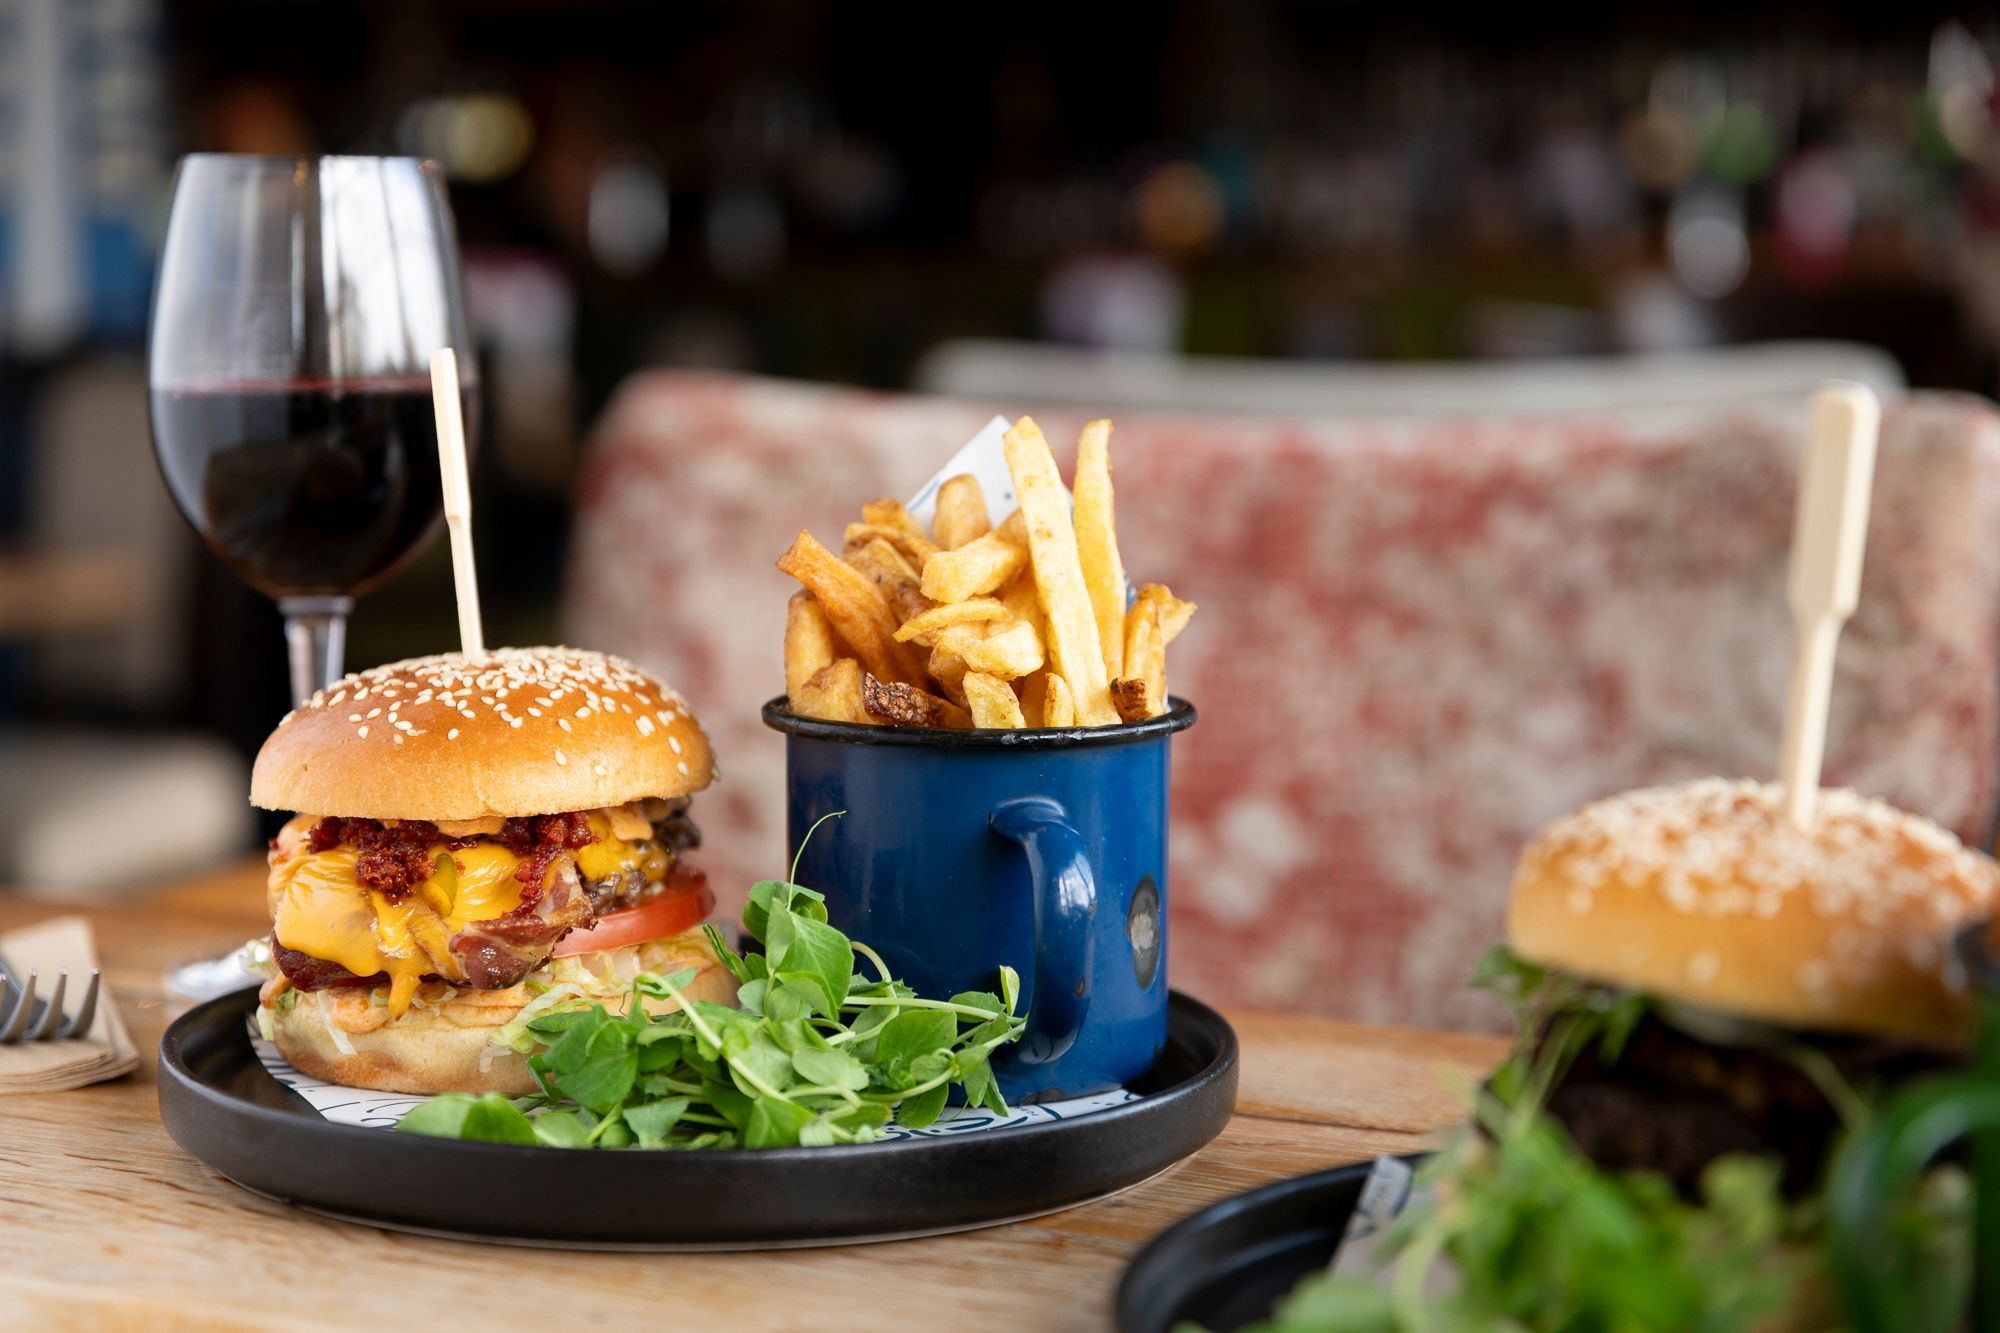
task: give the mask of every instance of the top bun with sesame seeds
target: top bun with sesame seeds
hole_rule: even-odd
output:
[[[715,769],[709,740],[681,697],[623,659],[561,646],[413,658],[353,674],[320,691],[281,722],[259,751],[252,774],[251,802],[260,807],[358,819],[464,821],[566,812],[689,795],[710,785]]]
[[[1798,1029],[1942,1042],[1961,1036],[1970,1013],[1964,982],[1948,942],[1954,929],[1993,910],[2000,897],[2000,866],[1930,821],[1843,789],[1820,792],[1810,832],[1794,829],[1784,813],[1784,789],[1774,784],[1712,779],[1627,793],[1587,807],[1551,826],[1524,852],[1508,912],[1509,941],[1519,957],[1591,980],[1653,994],[1711,1011]]]

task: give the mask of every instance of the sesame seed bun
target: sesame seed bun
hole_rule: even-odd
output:
[[[1598,982],[1643,991],[1736,1016],[1815,1031],[1885,1035],[1935,1043],[1961,1037],[1970,1013],[1965,984],[1948,947],[1953,928],[1994,908],[2000,867],[1928,820],[1840,789],[1821,792],[1810,832],[1796,831],[1785,817],[1781,787],[1711,778],[1689,784],[1636,791],[1595,804],[1552,825],[1522,856],[1507,917],[1510,944],[1521,957]]]
[[[713,780],[713,756],[707,737],[681,698],[623,659],[566,647],[496,650],[473,658],[451,654],[407,660],[346,676],[285,717],[260,750],[252,774],[251,802],[259,807],[347,818],[465,820],[567,812],[695,793]]]
[[[537,1090],[523,1055],[489,1045],[493,1035],[535,997],[526,983],[502,990],[451,987],[447,999],[410,1009],[394,1020],[360,988],[332,988],[300,994],[288,1008],[271,1007],[273,1042],[290,1064],[310,1077],[350,1087],[421,1095],[456,1092],[526,1095]],[[733,1005],[736,984],[697,931],[666,940],[575,957],[592,969],[623,976],[642,969],[667,974],[692,966],[697,972],[683,993],[698,999]],[[621,993],[598,1001],[615,1014],[624,1012],[629,996]],[[678,1009],[677,1002],[648,998],[645,1004],[652,1013]]]

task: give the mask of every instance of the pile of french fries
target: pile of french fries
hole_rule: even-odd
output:
[[[783,644],[788,706],[798,715],[858,724],[947,728],[1059,728],[1115,725],[1161,715],[1167,708],[1165,651],[1196,610],[1163,585],[1147,584],[1130,597],[1116,538],[1107,420],[1087,424],[1079,440],[1073,507],[1041,428],[1024,416],[1008,431],[1003,449],[1021,507],[995,528],[977,478],[966,473],[943,483],[931,533],[897,500],[873,500],[846,529],[840,558],[803,531],[777,566],[804,586],[790,601]]]

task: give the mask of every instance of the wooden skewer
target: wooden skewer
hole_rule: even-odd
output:
[[[1787,592],[1795,630],[1795,651],[1779,770],[1786,792],[1786,814],[1801,831],[1811,828],[1823,758],[1833,669],[1841,628],[1857,606],[1871,495],[1880,412],[1876,394],[1861,384],[1829,380],[1813,394],[1808,438],[1802,462]]]
[[[478,656],[484,653],[483,634],[472,545],[468,474],[459,380],[454,350],[443,346],[431,358],[431,375],[442,484],[442,505],[449,536],[462,649],[466,656]]]

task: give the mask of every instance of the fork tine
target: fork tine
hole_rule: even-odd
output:
[[[45,1039],[52,1035],[62,1021],[62,1007],[67,985],[67,968],[59,970],[53,993],[39,1019],[24,1036],[25,1041],[37,1041]]]
[[[18,992],[17,1002],[4,1026],[0,1028],[0,1044],[16,1042],[21,1039],[34,998],[38,975],[37,971],[31,969],[25,982]]]
[[[82,1038],[87,1037],[94,1021],[94,1015],[100,989],[100,971],[92,968],[81,1003],[76,1015],[66,1023],[57,1035],[66,1038],[71,1037]]]

